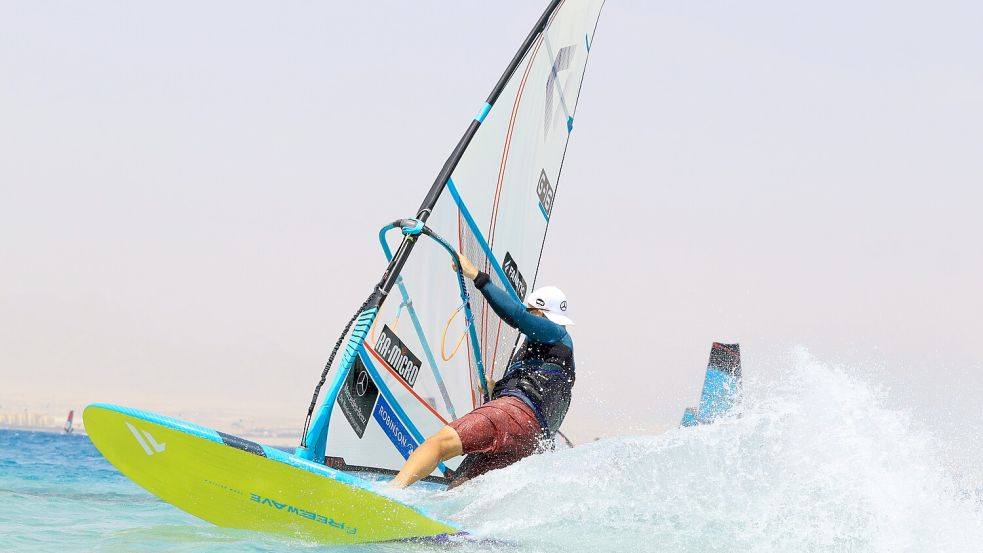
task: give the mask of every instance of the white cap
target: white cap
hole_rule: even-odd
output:
[[[575,324],[567,315],[568,305],[565,294],[558,288],[554,286],[546,286],[537,289],[528,295],[525,300],[525,305],[528,307],[543,310],[548,319],[557,324],[566,326]]]

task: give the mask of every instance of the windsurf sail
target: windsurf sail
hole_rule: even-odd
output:
[[[64,427],[64,432],[69,434],[73,432],[73,426],[74,410],[70,410],[67,417]]]
[[[710,357],[698,408],[687,407],[681,421],[681,426],[692,426],[709,423],[728,412],[736,403],[739,398],[741,387],[741,365],[739,344],[725,344],[714,342],[711,349]]]
[[[334,351],[345,345],[336,367],[331,354],[321,379],[332,369],[330,384],[316,416],[312,418],[320,383],[315,393],[298,456],[344,469],[395,472],[412,451],[427,437],[488,399],[485,377],[497,378],[502,374],[520,335],[501,321],[470,282],[449,268],[456,249],[463,252],[500,287],[521,300],[535,285],[568,142],[574,126],[582,82],[603,0],[552,0],[542,14],[445,163],[413,219],[398,220],[380,230],[380,252],[389,263],[381,281],[350,322]],[[449,477],[460,460],[440,464],[431,478]]]

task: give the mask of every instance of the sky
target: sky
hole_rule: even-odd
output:
[[[313,386],[338,333],[384,269],[375,245],[377,229],[395,218],[412,216],[437,172],[545,4],[531,1],[313,2],[0,2],[0,405],[22,402],[77,406],[101,400],[177,414],[231,413],[300,427]],[[983,202],[983,6],[973,2],[671,2],[609,0],[599,21],[540,271],[540,281],[564,288],[575,316],[578,374],[574,403],[563,429],[574,438],[658,432],[676,424],[684,407],[697,401],[711,341],[740,341],[746,373],[782,370],[792,349],[803,346],[817,358],[883,384],[897,400],[952,425],[983,429],[977,392],[983,387],[983,225],[978,211]]]

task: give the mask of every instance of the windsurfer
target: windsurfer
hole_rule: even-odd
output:
[[[491,400],[444,427],[415,449],[391,484],[398,488],[403,488],[432,473],[440,462],[464,454],[468,455],[455,473],[451,482],[452,487],[492,470],[510,465],[540,449],[545,440],[552,441],[570,405],[575,376],[572,340],[565,327],[575,323],[566,315],[568,307],[565,295],[558,288],[550,286],[539,288],[527,296],[524,304],[490,282],[490,275],[479,271],[465,255],[458,255],[463,276],[472,280],[501,320],[525,334],[525,340],[516,350],[503,377],[497,382],[486,379]]]

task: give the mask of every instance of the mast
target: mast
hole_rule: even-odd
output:
[[[350,368],[358,351],[368,334],[377,313],[395,284],[417,241],[419,234],[476,133],[538,36],[544,31],[553,15],[564,0],[551,0],[521,45],[474,118],[442,167],[421,204],[416,216],[419,223],[414,232],[404,229],[404,237],[376,287],[349,322],[334,348],[322,372],[321,380],[316,387],[308,412],[301,444],[296,451],[296,456],[323,463],[328,420],[332,406],[327,400],[323,402],[315,418],[311,420],[321,387],[324,383],[339,347],[354,323],[354,328],[346,346],[340,365],[341,374],[336,377],[337,385]]]
[[[446,161],[420,206],[416,218],[425,223],[470,143],[487,115],[506,86],[511,77],[540,33],[544,30],[552,16],[563,0],[552,0],[523,42],[475,117]],[[406,235],[384,276],[381,287],[383,294],[387,294],[392,288],[416,241],[414,235]]]

